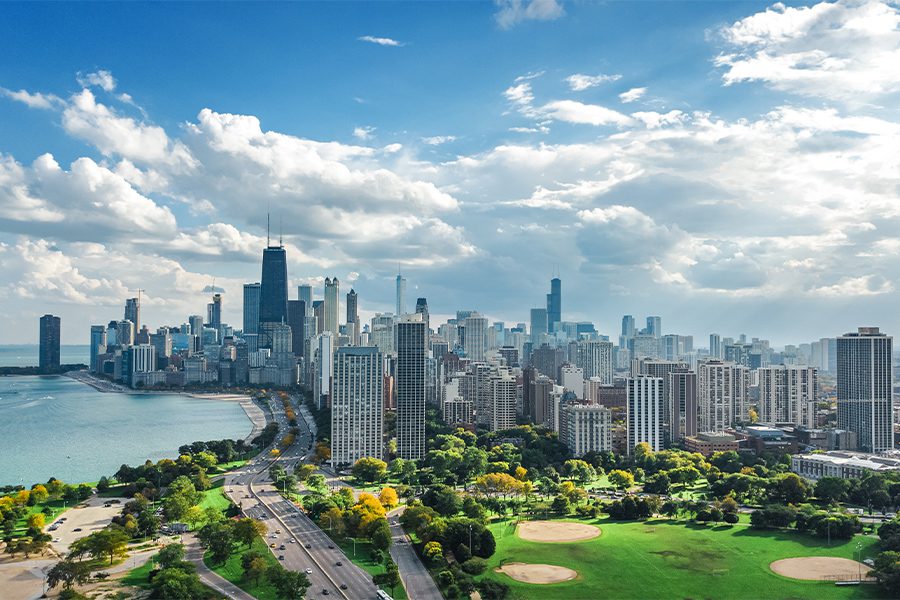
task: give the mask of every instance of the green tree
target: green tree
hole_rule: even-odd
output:
[[[804,479],[794,473],[783,473],[770,480],[769,487],[769,495],[771,500],[781,502],[788,504],[798,504],[804,502],[809,494],[809,486]]]
[[[874,566],[871,572],[875,577],[879,585],[888,597],[895,598],[900,597],[900,552],[890,551],[886,551],[877,555]]]
[[[213,564],[223,564],[231,554],[234,541],[233,526],[231,522],[227,521],[222,522],[206,524],[198,533],[198,538],[203,546],[210,552],[210,558]]]
[[[565,475],[573,479],[582,485],[594,480],[597,476],[596,471],[593,466],[583,460],[577,459],[571,459],[564,462],[563,469]]]
[[[85,537],[75,541],[70,547],[70,557],[80,557],[87,554],[95,558],[108,557],[111,565],[117,556],[124,556],[129,538],[126,532],[119,527],[113,526],[92,533]]]
[[[315,472],[316,468],[315,466],[307,463],[298,463],[294,469],[294,475],[299,483],[303,483]]]
[[[86,583],[90,578],[91,569],[89,564],[83,563],[79,561],[74,561],[70,559],[66,559],[55,564],[47,573],[47,585],[51,590],[61,584],[64,589],[69,589],[75,585],[80,585]]]
[[[257,537],[263,537],[267,530],[265,524],[260,521],[250,518],[244,518],[234,522],[233,529],[233,534],[236,541],[243,544],[249,548]]]
[[[432,485],[426,490],[421,499],[423,504],[430,507],[443,516],[452,516],[458,513],[462,507],[462,500],[456,490],[446,485]]]
[[[376,586],[385,587],[389,588],[393,597],[395,589],[401,582],[398,567],[392,560],[387,563],[385,573],[374,575],[373,580]]]
[[[430,541],[423,547],[423,556],[433,565],[441,564],[444,560],[443,549],[439,541]]]
[[[392,542],[392,537],[389,525],[385,519],[381,519],[375,527],[371,536],[372,545],[374,549],[386,552],[389,549]]]
[[[280,567],[270,571],[268,577],[269,580],[277,590],[280,600],[300,600],[305,597],[306,590],[310,587],[310,582],[305,573],[290,571]]]
[[[268,565],[263,554],[255,551],[251,551],[243,554],[241,558],[241,564],[244,576],[246,578],[253,581],[258,584],[260,579],[266,572]]]
[[[182,563],[179,567],[163,569],[153,578],[151,585],[153,589],[153,597],[168,600],[193,600],[206,597],[206,590],[193,569],[193,565]]]
[[[634,477],[630,472],[616,469],[618,470],[613,470],[608,473],[608,478],[611,484],[618,489],[628,489],[634,485]]]
[[[379,481],[384,477],[387,471],[387,464],[382,460],[372,457],[362,457],[355,462],[351,470],[354,477],[362,482],[372,483]]]
[[[827,503],[837,503],[846,500],[849,488],[849,482],[844,479],[836,477],[823,477],[816,482],[814,494],[818,498]]]
[[[173,543],[165,546],[160,550],[156,557],[156,561],[162,569],[172,568],[177,566],[184,561],[185,555],[185,547],[181,544]]]

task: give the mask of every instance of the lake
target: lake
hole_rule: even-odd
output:
[[[19,344],[17,345],[0,345],[0,367],[10,366],[18,367],[39,366],[39,345],[31,344]],[[90,356],[89,345],[60,345],[60,364],[89,364]]]
[[[85,384],[63,376],[0,376],[0,485],[22,484],[27,487],[54,477],[70,483],[98,480],[103,475],[112,476],[124,462],[131,465],[142,464],[146,459],[177,458],[177,447],[187,443],[217,439],[244,439],[252,429],[250,420],[237,402],[193,398],[178,394],[140,394],[102,393]]]

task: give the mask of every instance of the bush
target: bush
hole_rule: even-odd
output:
[[[487,567],[487,563],[483,558],[474,557],[461,564],[462,570],[471,575],[478,575],[484,572]]]
[[[724,514],[723,519],[725,523],[731,524],[735,524],[739,522],[739,515],[736,513],[729,512]]]
[[[478,583],[478,590],[482,599],[485,600],[504,600],[509,594],[510,589],[509,586],[503,583],[488,579],[486,579]]]

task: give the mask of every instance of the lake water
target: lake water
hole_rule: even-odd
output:
[[[11,366],[18,367],[39,366],[39,345],[0,345],[0,367]],[[90,356],[89,345],[60,345],[60,364],[89,364]]]
[[[186,443],[216,439],[244,439],[250,432],[253,426],[238,402],[192,398],[177,394],[128,394],[99,392],[87,385],[63,376],[0,376],[0,485],[19,484],[28,486],[56,477],[66,482],[96,481],[103,475],[112,476],[123,463],[134,465],[167,457],[176,458],[178,447]]]

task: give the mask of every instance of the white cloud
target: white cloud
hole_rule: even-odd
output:
[[[392,143],[383,147],[383,151],[388,154],[397,153],[403,149],[403,145],[399,143]]]
[[[115,79],[109,71],[105,70],[98,70],[98,71],[82,75],[80,72],[77,77],[78,83],[84,87],[98,87],[106,92],[111,92],[115,90],[117,84]]]
[[[494,17],[500,29],[508,29],[526,20],[550,21],[562,17],[565,13],[563,6],[558,0],[494,0],[498,9]]]
[[[778,3],[764,11],[740,20],[722,30],[721,34],[729,49],[716,58],[716,65],[724,68],[723,80],[726,85],[747,81],[762,81],[777,89],[804,95],[856,102],[900,91],[900,7],[893,3],[874,0],[865,2],[838,1],[833,3],[821,2],[810,6],[788,7]]]
[[[439,145],[455,141],[457,139],[456,136],[450,135],[446,135],[442,136],[434,136],[422,138],[423,142],[428,145]]]
[[[647,87],[636,87],[630,89],[618,95],[622,103],[629,103],[634,102],[638,100],[644,96],[647,90]]]
[[[18,91],[14,91],[0,87],[0,94],[1,94],[11,99],[24,104],[31,108],[46,109],[52,109],[60,107],[64,102],[58,97],[52,94],[31,93],[23,89]]]
[[[353,136],[363,141],[371,139],[372,135],[377,128],[370,126],[359,126],[354,128],[353,132]]]
[[[608,75],[603,74],[595,75],[574,74],[567,77],[566,81],[572,91],[583,91],[607,82],[617,81],[622,77],[618,74]]]
[[[614,125],[621,126],[630,124],[632,120],[626,115],[599,105],[586,104],[571,100],[556,100],[548,103],[536,110],[540,114],[556,120],[577,124],[588,124],[597,126],[606,125]]]
[[[810,290],[811,294],[820,296],[842,298],[851,298],[863,296],[875,296],[889,293],[894,291],[894,286],[888,281],[881,277],[870,275],[865,275],[858,277],[846,277],[833,284],[820,287]]]
[[[383,46],[395,47],[399,47],[404,45],[404,43],[391,38],[383,37],[378,37],[367,35],[358,38],[359,42],[360,41],[371,43]]]

